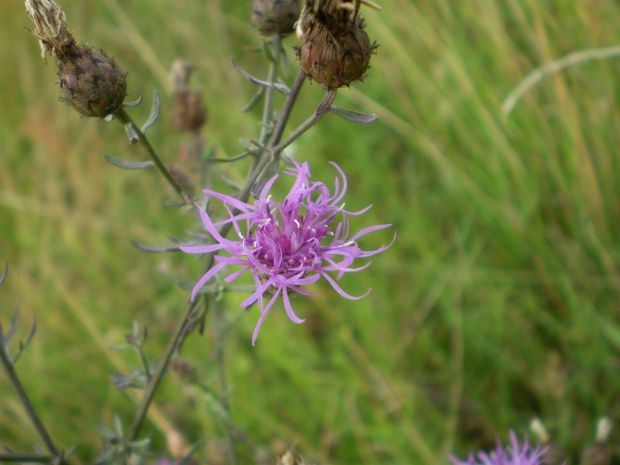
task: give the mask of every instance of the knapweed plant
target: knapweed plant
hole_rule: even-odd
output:
[[[115,374],[110,378],[117,388],[142,389],[141,401],[130,425],[124,425],[117,416],[113,428],[100,427],[104,447],[96,463],[155,463],[149,433],[143,431],[144,420],[165,374],[193,328],[205,325],[208,309],[224,305],[221,296],[229,290],[247,291],[247,297],[228,310],[257,320],[250,344],[256,344],[260,329],[269,313],[283,311],[293,323],[302,323],[313,315],[300,316],[293,311],[292,295],[312,296],[321,291],[318,281],[323,281],[345,299],[333,302],[334,308],[365,296],[371,291],[353,296],[337,282],[348,273],[359,273],[372,264],[367,259],[388,249],[396,236],[392,231],[384,239],[386,244],[371,251],[364,248],[365,235],[390,228],[389,223],[355,229],[355,218],[365,213],[370,206],[357,211],[346,208],[347,178],[342,169],[333,162],[334,181],[313,179],[306,153],[290,158],[286,149],[327,114],[362,124],[372,123],[377,117],[333,106],[338,88],[351,86],[365,77],[377,45],[367,36],[361,7],[380,8],[369,0],[254,0],[250,17],[262,35],[265,54],[269,67],[266,78],[255,77],[234,62],[231,66],[260,88],[250,105],[263,104],[260,135],[249,141],[241,155],[222,159],[206,148],[200,132],[208,116],[200,94],[188,87],[191,66],[181,60],[174,63],[172,74],[173,102],[172,113],[175,128],[191,134],[185,165],[168,166],[145,135],[160,115],[160,95],[155,91],[150,116],[142,126],[137,125],[127,111],[141,102],[125,102],[132,85],[125,70],[108,53],[74,39],[62,8],[53,0],[25,0],[26,12],[35,25],[31,32],[38,39],[43,60],[54,59],[57,65],[61,100],[84,116],[121,122],[131,143],[140,145],[151,159],[139,163],[106,156],[106,160],[120,168],[134,170],[155,167],[179,199],[166,202],[196,219],[196,228],[187,237],[160,247],[137,245],[151,252],[182,252],[187,262],[200,258],[204,272],[199,276],[188,276],[187,302],[159,360],[148,360],[143,350],[149,331],[137,322],[121,348],[134,348],[142,363],[129,374]],[[15,323],[7,334],[0,332],[2,364],[44,445],[32,454],[6,449],[0,456],[4,462],[75,463],[68,448],[55,444],[18,379],[15,364],[25,344],[12,351],[8,344],[15,331]],[[287,131],[286,126],[305,81],[312,80],[325,88],[325,95],[313,113],[298,127]],[[228,183],[229,190],[215,189],[213,173],[219,173],[216,164],[242,161],[250,166],[243,184]],[[287,54],[282,39],[295,32],[299,43],[294,47],[300,69],[290,88],[278,75]],[[177,463],[198,463],[200,441]],[[245,463],[235,454],[235,435],[231,432],[229,463]],[[291,451],[281,458],[281,463],[303,463],[303,459]],[[274,94],[285,94],[283,106],[276,112]],[[290,185],[288,194],[279,197],[276,185]]]
[[[480,452],[470,455],[467,460],[460,460],[454,456],[450,458],[453,465],[542,465],[549,462],[544,458],[549,448],[538,446],[534,448],[530,446],[527,439],[520,445],[515,433],[511,430],[510,435],[510,445],[505,447],[499,442],[494,450],[490,452]]]

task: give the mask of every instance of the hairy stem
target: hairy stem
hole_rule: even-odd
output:
[[[54,457],[58,457],[60,455],[59,451],[45,427],[36,412],[19,379],[9,356],[0,344],[0,361],[15,390],[19,397],[21,402],[25,409],[27,414],[36,430],[43,441],[47,449]],[[60,463],[66,463],[64,460]]]
[[[167,368],[189,318],[195,307],[196,303],[188,305],[179,319],[156,371],[146,389],[139,407],[131,426],[130,435],[131,440],[136,439],[142,426],[151,402]],[[301,69],[292,88],[286,100],[268,147],[272,149],[279,142],[296,100],[307,74]],[[262,155],[255,168],[242,187],[237,197],[241,201],[247,201],[251,193],[252,187],[272,157],[272,150],[266,150]],[[210,253],[206,255],[203,271],[208,271],[214,263],[215,253]],[[226,236],[232,227],[232,223],[227,223],[221,226],[219,232],[222,236]]]
[[[145,149],[161,174],[175,191],[186,203],[191,204],[192,200],[191,196],[184,192],[184,191],[170,173],[157,154],[146,136],[136,124],[126,111],[121,106],[114,114],[123,125],[129,124],[137,136],[139,141]]]

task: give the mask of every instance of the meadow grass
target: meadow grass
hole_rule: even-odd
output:
[[[501,117],[501,100],[533,69],[574,51],[620,43],[618,3],[608,0],[585,2],[514,0],[505,1],[383,0],[381,13],[367,11],[368,32],[381,44],[366,82],[340,92],[336,104],[379,114],[379,122],[364,128],[330,116],[295,144],[296,158],[312,162],[314,178],[331,180],[335,174],[326,162],[335,160],[350,177],[348,208],[375,207],[357,222],[358,227],[391,222],[398,235],[394,246],[343,286],[354,295],[372,287],[371,296],[355,303],[340,299],[328,286],[318,287],[319,297],[295,299],[295,308],[308,323],[293,326],[282,311],[272,312],[254,348],[250,342],[257,311],[240,316],[241,295],[227,296],[223,313],[210,319],[205,337],[191,336],[180,357],[198,370],[203,389],[170,375],[149,417],[156,450],[164,450],[164,433],[174,424],[190,442],[206,437],[215,446],[226,438],[215,354],[219,341],[214,325],[230,325],[223,344],[233,424],[258,447],[268,451],[291,445],[319,464],[440,464],[452,450],[462,455],[473,448],[490,445],[511,428],[523,431],[531,417],[538,415],[573,456],[591,440],[596,419],[605,414],[618,419],[620,325],[619,321],[620,195],[618,60],[591,61],[547,78],[525,96],[507,118]],[[5,2],[0,19],[0,262],[9,262],[10,274],[0,293],[0,321],[7,326],[13,309],[20,307],[23,327],[35,316],[39,333],[16,367],[54,437],[65,446],[76,444],[79,458],[88,463],[100,450],[96,424],[110,425],[116,412],[129,423],[138,393],[114,391],[107,375],[139,364],[134,354],[109,351],[137,319],[150,327],[147,354],[158,357],[188,294],[174,283],[197,279],[201,265],[190,256],[145,254],[131,246],[130,240],[161,245],[194,225],[192,218],[162,204],[174,195],[153,172],[122,172],[104,162],[102,153],[133,160],[146,158],[139,148],[129,146],[119,126],[82,118],[59,102],[54,65],[42,63],[22,2]],[[239,113],[255,89],[231,68],[230,57],[258,76],[267,71],[259,53],[252,52],[260,38],[249,24],[248,2],[154,0],[82,2],[67,0],[62,2],[75,37],[110,52],[128,74],[129,99],[143,95],[147,102],[133,113],[146,118],[152,90],[157,87],[168,102],[167,68],[179,56],[197,65],[193,83],[203,90],[210,114],[205,136],[223,157],[241,152],[239,137],[256,137],[260,112]],[[36,438],[7,382],[0,382],[0,443],[31,452]],[[154,142],[168,162],[174,161],[183,138],[172,133],[166,107],[152,134]],[[303,121],[319,102],[323,91],[315,83],[304,91],[290,125]],[[390,241],[388,232],[367,238],[369,248]],[[296,39],[286,39],[293,76],[296,66],[291,51]]]

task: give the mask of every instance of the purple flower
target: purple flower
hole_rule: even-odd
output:
[[[521,447],[519,444],[517,438],[514,432],[510,430],[510,447],[504,448],[499,441],[495,450],[489,454],[483,452],[479,452],[475,455],[472,453],[466,461],[459,461],[455,456],[448,457],[453,465],[541,465],[549,462],[542,459],[548,449],[547,447],[542,448],[539,444],[535,449],[530,448],[527,438]]]
[[[284,170],[285,174],[296,177],[294,184],[282,203],[275,202],[268,193],[278,176],[274,176],[264,187],[258,199],[251,205],[211,190],[203,190],[205,194],[223,201],[230,218],[214,223],[204,209],[199,208],[204,226],[217,242],[211,245],[180,247],[184,252],[198,254],[225,251],[231,256],[215,255],[216,264],[195,284],[191,297],[193,302],[198,291],[223,268],[231,265],[242,267],[224,278],[227,283],[232,282],[248,271],[252,274],[257,290],[239,305],[244,308],[258,302],[261,314],[253,334],[252,344],[254,345],[262,324],[276,301],[282,297],[288,317],[296,324],[305,322],[294,313],[289,298],[291,292],[307,295],[315,295],[302,287],[317,281],[322,277],[342,296],[353,301],[365,297],[370,291],[359,297],[351,296],[342,289],[328,272],[337,272],[336,279],[340,279],[345,273],[363,270],[369,266],[370,262],[358,268],[351,267],[355,259],[369,257],[388,249],[394,242],[371,251],[364,251],[357,245],[357,240],[368,233],[387,228],[390,224],[368,227],[349,237],[349,216],[362,215],[370,206],[358,212],[347,212],[341,202],[347,187],[345,175],[335,163],[331,163],[339,172],[332,196],[326,185],[320,182],[310,182],[311,175],[307,161],[301,165],[294,161],[295,168]],[[229,240],[219,234],[217,228],[231,222],[239,240]],[[264,303],[264,296],[270,297],[268,303]]]

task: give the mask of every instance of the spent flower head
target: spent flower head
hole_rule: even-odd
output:
[[[35,29],[33,33],[39,40],[43,60],[46,61],[46,54],[53,56],[57,56],[63,53],[66,49],[75,45],[75,40],[68,29],[65,14],[61,7],[52,0],[26,0],[25,5],[27,13],[33,21],[35,25]]]
[[[52,0],[25,0],[26,11],[35,24],[34,34],[39,40],[43,60],[46,61],[46,53],[56,58],[63,100],[85,116],[103,118],[115,112],[122,104],[126,95],[126,74],[118,66],[113,59],[102,50],[97,50],[87,45],[78,45],[69,31],[65,15],[61,7]]]
[[[510,444],[508,447],[504,448],[499,440],[495,450],[489,453],[483,452],[479,452],[475,455],[472,453],[467,460],[462,461],[453,456],[449,458],[453,465],[540,465],[550,463],[543,458],[547,452],[548,448],[539,445],[535,448],[531,448],[526,438],[522,446],[519,443],[516,434],[511,430],[509,434]]]
[[[344,1],[340,0],[307,0],[296,25],[296,29],[300,44],[296,51],[302,68],[312,79],[330,89],[335,89],[349,85],[363,78],[370,65],[370,59],[377,47],[376,43],[371,43],[369,36],[365,31],[365,24],[359,13],[359,9],[362,4],[380,10],[378,5],[369,0]]]
[[[311,175],[308,163],[299,164],[293,161],[295,168],[285,170],[285,174],[295,177],[295,182],[282,203],[274,201],[268,193],[278,177],[274,176],[265,186],[257,200],[251,205],[212,190],[203,190],[205,194],[223,201],[230,217],[215,223],[206,211],[200,207],[200,212],[205,228],[218,243],[208,245],[180,247],[184,252],[198,254],[225,251],[232,256],[215,255],[216,264],[195,284],[191,297],[193,301],[199,290],[221,270],[230,265],[242,267],[226,277],[225,282],[230,283],[249,271],[256,286],[256,291],[239,305],[244,308],[258,302],[261,314],[255,328],[252,341],[253,345],[265,318],[277,300],[281,297],[288,316],[293,322],[299,324],[305,322],[293,312],[290,300],[290,294],[316,295],[302,287],[324,278],[341,296],[351,300],[361,299],[369,293],[370,289],[361,296],[352,296],[343,290],[328,272],[335,272],[338,280],[346,273],[360,271],[368,267],[370,262],[358,268],[351,267],[356,259],[369,257],[384,251],[394,242],[371,251],[364,251],[357,245],[357,239],[369,233],[392,226],[387,224],[368,227],[352,235],[349,229],[349,216],[362,215],[370,206],[358,212],[348,212],[342,203],[347,187],[346,177],[340,168],[332,162],[340,176],[336,178],[333,195],[323,182],[310,182]],[[217,228],[231,222],[239,240],[230,240],[221,236]],[[265,296],[269,297],[268,303],[263,302]]]

